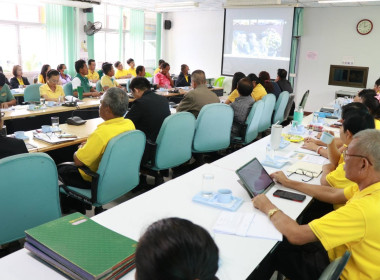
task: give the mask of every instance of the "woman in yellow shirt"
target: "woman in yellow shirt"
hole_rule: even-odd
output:
[[[45,84],[47,80],[47,76],[46,78],[47,72],[51,69],[50,65],[46,64],[42,66],[41,72],[38,77],[38,83],[43,84]]]
[[[246,77],[249,78],[251,80],[254,88],[251,94],[252,98],[256,101],[258,101],[262,99],[267,93],[265,89],[262,85],[258,77],[254,74],[250,74]],[[235,101],[236,98],[240,96],[239,95],[236,89],[228,96],[228,98],[225,103],[225,104],[229,104]]]
[[[127,71],[129,70],[124,69],[122,63],[119,61],[117,61],[114,65],[117,70],[115,76],[116,79],[128,79],[132,77],[132,75]]]
[[[47,72],[47,83],[39,87],[40,92],[40,96],[44,98],[47,101],[59,101],[59,99],[63,101],[65,96],[63,89],[63,88],[59,83],[59,73],[57,70],[53,69]]]
[[[355,99],[355,101],[363,103],[368,109],[371,115],[374,117],[375,121],[375,128],[379,130],[380,128],[380,104],[379,99],[380,101],[380,95],[377,94],[375,90],[371,89],[365,89],[361,91],[360,91],[358,95],[358,98]]]

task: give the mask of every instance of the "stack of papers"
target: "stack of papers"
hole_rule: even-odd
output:
[[[283,236],[274,226],[271,222],[266,215],[260,212],[256,213],[252,212],[245,212],[247,213],[239,212],[235,213],[223,211],[220,215],[213,228],[214,233],[218,233],[236,235],[244,237],[250,237],[268,239],[282,241]]]
[[[61,134],[49,133],[40,133],[34,132],[36,133],[33,133],[34,138],[38,139],[51,144],[56,144],[64,142],[76,140],[78,138],[75,136],[68,138],[64,137],[66,138],[59,137],[60,135]]]

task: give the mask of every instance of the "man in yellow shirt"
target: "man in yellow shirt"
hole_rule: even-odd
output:
[[[89,59],[88,62],[88,74],[86,76],[90,82],[96,83],[99,79],[99,75],[97,71],[95,70],[96,66],[95,60],[93,59]]]
[[[88,137],[87,142],[82,143],[74,154],[74,161],[75,165],[63,165],[58,168],[58,171],[61,178],[66,185],[87,189],[91,188],[91,178],[82,171],[77,168],[81,166],[87,166],[95,173],[97,170],[108,143],[112,138],[126,131],[134,130],[135,128],[134,124],[129,120],[123,118],[127,110],[129,100],[126,92],[118,88],[110,88],[105,92],[100,101],[99,114],[104,121],[103,123],[99,124],[96,130]]]
[[[39,90],[40,92],[40,96],[44,98],[47,101],[53,101],[57,102],[59,101],[63,102],[65,96],[63,88],[59,83],[59,73],[56,69],[52,69],[47,72],[47,83],[40,86]]]
[[[133,76],[127,71],[129,70],[124,69],[122,63],[119,61],[117,61],[114,65],[117,70],[116,69],[115,78],[118,79],[129,79]]]
[[[153,76],[154,76],[159,72],[160,72],[162,64],[166,62],[162,59],[160,59],[158,63],[158,66],[155,70]]]
[[[344,154],[346,164],[344,168],[347,178],[357,184],[343,189],[338,189],[325,186],[312,185],[290,180],[281,170],[270,175],[280,184],[307,194],[322,201],[330,203],[346,203],[342,207],[318,219],[312,221],[308,224],[300,225],[271,203],[265,195],[259,195],[252,199],[254,206],[267,215],[276,228],[286,237],[287,241],[283,241],[256,271],[254,279],[266,279],[276,269],[290,279],[317,279],[321,273],[330,262],[339,257],[347,250],[351,251],[351,256],[339,279],[361,280],[370,279],[380,279],[379,261],[380,257],[380,206],[380,131],[373,129],[367,129],[356,134]]]
[[[146,74],[145,67],[141,65],[140,65],[136,67],[136,76],[139,77],[145,77]]]
[[[136,72],[135,63],[133,59],[131,58],[127,60],[127,64],[131,67],[126,71],[128,71],[128,75],[129,73],[132,77],[136,77]]]
[[[103,90],[107,90],[109,88],[115,87],[122,88],[116,81],[113,77],[115,73],[114,69],[111,63],[104,63],[102,67],[103,72],[104,74],[101,79],[101,85],[103,89]]]

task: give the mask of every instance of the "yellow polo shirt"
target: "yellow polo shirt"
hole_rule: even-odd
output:
[[[251,94],[252,98],[256,101],[258,101],[262,99],[267,93],[265,89],[261,84],[257,84],[255,88],[253,90]],[[229,101],[234,102],[237,97],[239,97],[239,94],[236,88],[228,97],[228,100],[231,100]]]
[[[47,98],[56,98],[63,97],[65,96],[63,88],[61,85],[56,85],[56,90],[53,92],[49,86],[47,85],[49,84],[44,84],[39,87],[40,95],[41,96],[47,96]]]
[[[103,75],[101,79],[101,85],[104,89],[104,87],[108,87],[110,88],[115,87],[119,85],[116,81],[117,80],[113,79],[107,75]]]
[[[125,119],[122,117],[112,119],[108,120],[98,125],[96,130],[89,136],[86,143],[83,147],[79,148],[76,154],[77,158],[94,172],[98,171],[99,164],[107,146],[108,142],[114,137],[122,133],[127,131],[134,130],[135,127],[132,121],[128,119]],[[83,179],[91,182],[92,178],[84,173],[83,171],[79,170]]]
[[[88,75],[85,76],[90,80],[99,80],[99,75],[97,71],[95,71],[92,73],[91,74],[91,70],[88,70]]]
[[[41,75],[43,74],[39,74],[38,79],[38,83],[45,84],[46,83],[43,76]]]
[[[153,76],[155,76],[159,71],[160,73],[160,68],[158,66],[154,72]]]
[[[328,253],[330,262],[343,255],[346,250],[351,251],[351,256],[339,279],[361,280],[372,279],[380,279],[380,267],[379,263],[380,257],[380,224],[379,220],[380,214],[380,181],[360,191],[356,185],[344,189],[344,194],[348,200],[345,206],[309,223],[310,228],[321,242]]]
[[[115,74],[115,78],[118,79],[124,76],[126,76],[131,73],[127,72],[129,71],[125,69],[121,70],[117,70]]]
[[[375,123],[375,128],[376,130],[380,130],[380,120],[376,119],[374,119]]]
[[[127,71],[129,75],[130,74],[134,77],[136,77],[136,68],[132,69],[133,68],[129,68]]]

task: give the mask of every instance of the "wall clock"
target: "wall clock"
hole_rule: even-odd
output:
[[[356,28],[358,33],[362,35],[366,35],[370,33],[371,32],[373,28],[373,24],[371,20],[367,19],[363,19],[359,21]]]

